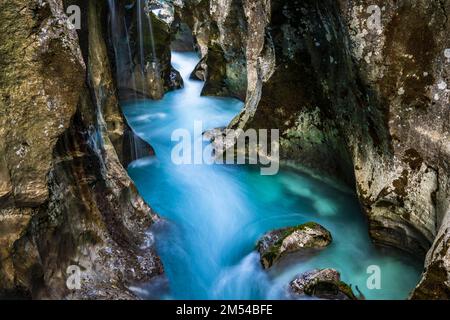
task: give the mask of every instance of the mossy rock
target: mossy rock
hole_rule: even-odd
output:
[[[329,231],[319,224],[314,222],[309,222],[304,224],[292,227],[289,227],[268,232],[259,240],[256,247],[260,255],[261,262],[264,268],[269,268],[287,254],[299,252],[308,249],[319,249],[328,246],[332,241],[332,237]]]
[[[358,300],[350,286],[341,280],[339,272],[333,269],[327,268],[329,269],[316,269],[302,273],[293,280],[291,281],[289,286],[291,293],[295,296],[307,296],[331,300]]]

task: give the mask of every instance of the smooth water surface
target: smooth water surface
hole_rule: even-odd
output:
[[[193,132],[194,121],[203,121],[204,130],[226,126],[242,107],[243,103],[237,100],[228,98],[200,97],[203,82],[189,80],[189,75],[198,61],[196,53],[173,53],[173,65],[180,71],[185,82],[185,89],[168,93],[162,101],[142,101],[125,105],[124,112],[134,131],[152,145],[156,152],[156,158],[137,160],[129,166],[129,173],[144,198],[160,216],[168,222],[156,227],[157,250],[162,259],[168,280],[168,290],[158,290],[157,297],[152,286],[148,297],[165,299],[286,299],[286,285],[299,273],[316,268],[332,267],[341,272],[342,280],[353,286],[357,285],[368,299],[405,299],[417,282],[421,270],[418,264],[398,255],[381,253],[376,250],[368,236],[366,223],[355,196],[303,174],[284,168],[275,176],[261,176],[258,168],[239,165],[174,165],[171,160],[171,150],[177,142],[171,141],[171,134],[175,129],[184,128]],[[310,257],[290,257],[268,271],[261,269],[258,255],[254,250],[257,239],[266,232],[272,229],[304,223],[310,221],[318,222],[331,231],[334,240],[330,247]],[[381,273],[381,290],[368,290],[366,283],[368,277],[367,268],[372,265],[380,266]]]

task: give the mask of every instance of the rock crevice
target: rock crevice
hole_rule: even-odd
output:
[[[423,259],[428,252],[420,297],[438,298],[425,289],[434,287],[443,294],[448,288],[450,270],[445,262],[448,235],[446,222],[450,213],[448,184],[450,156],[450,118],[448,82],[450,65],[445,53],[450,46],[448,16],[450,1],[406,1],[323,1],[243,0],[239,1],[185,1],[176,11],[191,28],[203,61],[200,70],[205,69],[205,87],[211,93],[233,95],[226,83],[228,70],[236,65],[245,65],[245,80],[235,83],[246,83],[245,108],[230,124],[230,128],[280,129],[280,153],[283,160],[296,163],[310,171],[333,176],[355,188],[369,223],[370,236],[379,245],[399,248]],[[231,16],[243,22],[224,23]],[[206,63],[211,57],[216,63]],[[236,44],[243,44],[244,51]]]
[[[34,298],[117,299],[133,299],[137,297],[127,288],[130,284],[143,281],[162,273],[162,266],[151,245],[151,235],[145,233],[157,217],[143,201],[124,169],[124,165],[133,160],[129,144],[134,137],[119,109],[117,91],[108,56],[102,16],[105,12],[104,3],[91,1],[63,1],[58,0],[32,1],[15,0],[0,3],[1,40],[0,49],[1,57],[0,88],[1,126],[0,143],[1,149],[0,174],[2,178],[0,206],[0,296],[16,296]],[[76,3],[82,10],[82,28],[77,34],[68,21],[64,7]],[[66,285],[73,267],[79,268],[81,279],[79,290]]]

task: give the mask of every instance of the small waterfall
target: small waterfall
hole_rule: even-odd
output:
[[[129,70],[131,77],[134,95],[134,100],[137,100],[137,84],[133,66],[134,65],[132,55],[129,36],[128,29],[125,17],[124,16],[123,23],[124,23],[125,37],[127,45],[127,49],[129,62],[129,66],[130,66]]]
[[[141,68],[142,73],[145,73],[145,65],[144,44],[144,40],[142,22],[142,0],[138,0],[137,3],[138,3],[137,10],[138,23],[139,33],[138,31],[139,36],[139,40],[140,60]]]
[[[147,5],[146,10],[146,15],[148,23],[149,28],[150,38],[152,50],[152,68],[156,71],[154,72],[159,73],[158,69],[157,71],[158,66],[158,62],[157,57],[155,43],[154,37],[153,26],[151,15],[152,14],[150,9]]]
[[[147,1],[143,0],[136,0],[135,5],[135,17],[136,28],[133,35],[129,33],[129,24],[126,17],[121,17],[121,9],[127,10],[132,8],[127,6],[120,8],[117,0],[108,0],[110,12],[110,33],[111,41],[115,56],[117,82],[120,88],[131,88],[134,92],[134,100],[138,100],[138,92],[145,94],[148,90],[147,86],[149,81],[159,80],[160,74],[159,66],[156,49],[152,16],[152,11]],[[135,42],[135,47],[132,51],[131,41]]]
[[[120,77],[124,68],[124,63],[123,59],[120,59],[119,49],[120,41],[120,30],[119,25],[117,19],[117,10],[115,0],[108,0],[109,7],[110,11],[110,35],[114,52],[116,69],[116,79],[120,88],[123,81],[122,77]]]
[[[134,70],[134,62],[131,48],[130,39],[126,18],[124,15],[122,20],[118,13],[119,8],[116,0],[108,0],[110,12],[110,29],[109,29],[111,41],[113,49],[116,68],[116,78],[119,89],[126,88],[133,91],[133,93],[131,97],[133,101],[137,101],[137,82]],[[143,50],[143,44],[140,42],[141,51]],[[141,54],[141,61],[143,59]]]
[[[138,156],[139,156],[138,151],[137,137],[134,131],[132,130],[131,129],[128,135],[128,143],[130,148],[130,152],[131,160],[132,161],[139,159]]]

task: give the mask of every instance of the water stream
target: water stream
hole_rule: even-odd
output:
[[[354,194],[284,167],[275,176],[261,176],[258,167],[237,165],[175,165],[171,160],[171,150],[177,142],[171,141],[172,130],[183,128],[193,131],[194,121],[203,120],[204,130],[226,126],[242,107],[242,102],[229,98],[201,97],[202,82],[189,80],[189,75],[198,61],[196,53],[174,53],[172,58],[175,68],[179,70],[184,79],[185,89],[167,93],[162,101],[141,101],[125,104],[123,110],[134,131],[154,147],[157,157],[134,161],[129,167],[129,173],[145,199],[166,222],[154,227],[157,250],[162,259],[169,286],[160,286],[158,290],[154,284],[144,289],[143,297],[166,299],[286,299],[286,285],[299,273],[316,268],[332,267],[341,272],[342,280],[353,286],[357,285],[368,299],[405,299],[418,281],[421,269],[420,265],[404,256],[392,253],[381,253],[372,244],[367,231],[367,225]],[[261,235],[272,229],[300,224],[309,221],[319,222],[333,234],[333,244],[319,253],[309,257],[287,259],[268,271],[261,269],[258,255],[254,250],[255,243]],[[381,289],[368,290],[366,283],[368,278],[367,267],[377,265],[381,271]]]

